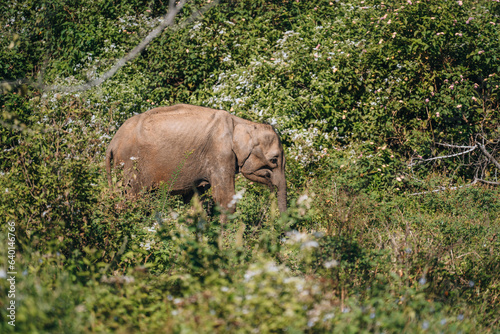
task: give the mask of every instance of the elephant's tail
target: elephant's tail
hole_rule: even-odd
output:
[[[113,190],[112,180],[111,171],[111,166],[113,158],[113,151],[111,145],[106,152],[105,163],[106,173],[107,171],[108,184],[111,190]]]

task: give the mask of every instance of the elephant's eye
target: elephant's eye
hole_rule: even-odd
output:
[[[273,164],[277,164],[278,160],[277,157],[273,157],[275,158],[270,159],[270,162]]]

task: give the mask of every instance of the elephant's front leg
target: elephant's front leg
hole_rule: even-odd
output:
[[[224,226],[227,221],[227,212],[231,213],[235,213],[235,203],[234,205],[233,200],[235,193],[235,184],[234,175],[226,176],[217,176],[212,178],[211,182],[212,188],[212,192],[215,203],[219,205],[222,210],[221,221],[221,225]]]

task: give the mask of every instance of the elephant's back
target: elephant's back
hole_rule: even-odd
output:
[[[230,116],[226,111],[184,104],[171,106],[154,108],[142,114],[136,128],[138,133],[138,138],[142,141],[150,143],[166,137],[180,144],[190,138],[201,138],[209,134],[212,129],[219,126],[222,120]]]
[[[215,117],[223,115],[229,115],[226,111],[185,104],[172,105],[174,106],[158,107],[150,110],[142,114],[142,119],[143,124],[154,123],[156,124],[164,122],[172,122],[176,120],[185,120],[190,123],[201,122],[210,122]]]
[[[224,111],[210,108],[186,104],[176,104],[178,105],[156,107],[145,112],[141,115],[150,116],[160,116],[158,117],[165,116],[174,115],[195,114],[199,115],[202,114],[212,114],[217,112]]]

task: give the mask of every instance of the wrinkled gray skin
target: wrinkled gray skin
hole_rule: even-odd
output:
[[[285,157],[280,139],[271,125],[255,123],[232,115],[225,111],[183,104],[173,106],[156,108],[128,119],[119,129],[110,143],[106,155],[106,167],[109,183],[111,187],[111,168],[120,165],[124,167],[125,184],[129,193],[135,196],[144,188],[153,190],[162,182],[166,183],[172,194],[182,194],[186,200],[190,200],[195,191],[202,192],[212,186],[214,201],[229,212],[234,212],[234,205],[230,207],[235,191],[235,174],[241,173],[249,180],[277,189],[278,206],[281,213],[287,209],[286,199],[287,195],[285,173]]]

